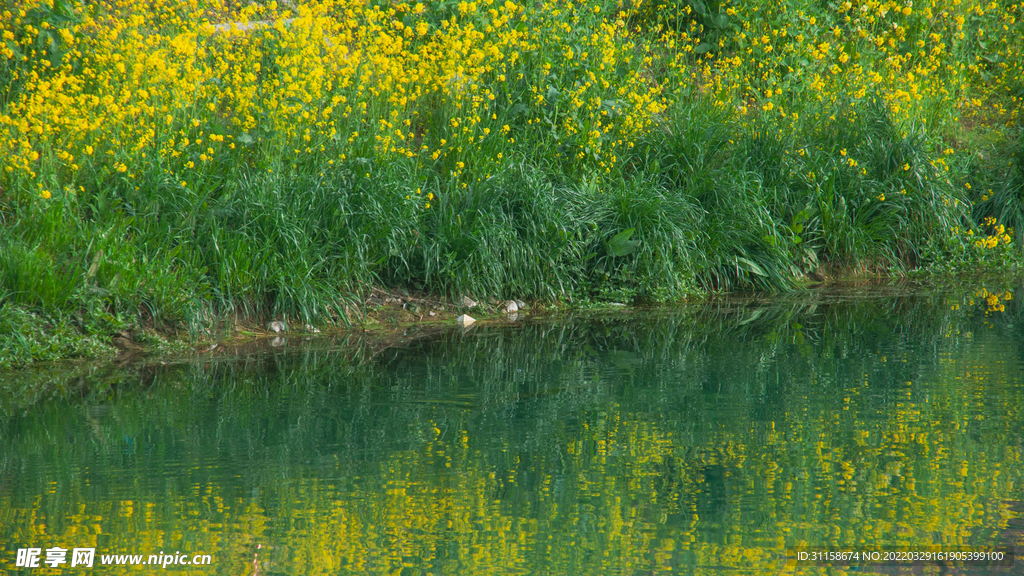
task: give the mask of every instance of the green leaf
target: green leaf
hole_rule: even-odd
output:
[[[737,257],[736,260],[739,267],[749,272],[759,276],[766,277],[767,274],[759,265],[748,259],[743,257]]]
[[[103,258],[103,251],[101,248],[95,255],[91,264],[86,274],[86,279],[89,279],[95,276],[99,268]]]
[[[635,230],[634,228],[629,228],[617,234],[610,240],[606,243],[606,247],[608,255],[614,257],[626,256],[634,251],[638,246],[640,242],[636,240],[629,240]]]
[[[602,101],[602,107],[608,114],[609,118],[614,118],[621,115],[622,106],[618,100],[606,99]]]

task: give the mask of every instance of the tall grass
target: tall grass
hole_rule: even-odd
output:
[[[318,0],[291,7],[195,0],[189,10],[162,0],[139,2],[1,4],[4,61],[0,73],[0,304],[33,313],[46,325],[74,325],[83,335],[101,336],[143,325],[169,330],[209,331],[224,315],[340,322],[371,286],[401,287],[451,296],[660,301],[709,290],[782,289],[830,268],[878,269],[897,274],[929,266],[1011,265],[1020,259],[1014,234],[1024,223],[1022,158],[1009,153],[1020,119],[1020,8],[975,2],[865,3],[758,2],[494,3],[360,5]],[[207,22],[270,22],[243,32],[207,27]]]

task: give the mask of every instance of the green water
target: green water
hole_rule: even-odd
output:
[[[733,300],[702,306],[580,319],[558,318],[419,337],[414,331],[396,345],[301,343],[294,338],[263,353],[191,363],[80,368],[71,375],[50,371],[7,376],[0,399],[0,569],[15,573],[17,548],[94,547],[99,554],[210,554],[210,566],[166,568],[189,574],[714,574],[843,573],[837,568],[786,566],[780,558],[797,547],[1020,547],[1024,542],[1024,382],[1024,310],[1019,285],[988,284],[961,290],[870,290],[851,295],[800,294],[773,301]],[[72,573],[157,573],[161,568],[113,566],[71,569]],[[991,567],[955,573],[995,573]],[[23,574],[57,573],[37,567]]]

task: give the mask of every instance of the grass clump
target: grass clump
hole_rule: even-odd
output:
[[[4,302],[0,308],[0,369],[22,366],[33,361],[39,361],[112,355],[114,351],[102,334],[95,333],[95,325],[84,327],[67,318],[45,321],[38,315]]]
[[[830,269],[871,269],[899,275],[917,269],[1015,266],[1021,259],[1016,233],[1024,222],[1020,144],[1024,18],[1021,5],[967,0],[808,2],[589,1],[416,3],[315,0],[286,4],[213,0],[74,3],[0,1],[0,303],[54,327],[73,317],[81,334],[109,335],[125,326],[208,331],[225,313],[312,323],[342,320],[372,285],[409,288],[453,296],[555,299],[667,300],[711,289],[783,289]]]

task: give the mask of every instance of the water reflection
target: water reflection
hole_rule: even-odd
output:
[[[963,293],[873,294],[847,301],[822,295],[774,304],[734,301],[711,307],[581,321],[547,321],[453,333],[384,350],[355,347],[295,351],[183,366],[105,369],[73,379],[30,380],[9,386],[0,407],[0,561],[12,572],[17,548],[96,547],[99,553],[154,554],[161,551],[212,554],[214,563],[188,573],[259,574],[523,574],[780,573],[780,555],[794,547],[1022,545],[1022,312],[1011,290],[1001,285]],[[837,569],[789,567],[797,573],[843,573]],[[103,573],[139,572],[139,567],[102,567]]]

